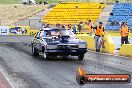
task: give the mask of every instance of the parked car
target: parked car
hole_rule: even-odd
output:
[[[39,52],[42,52],[44,54],[44,58],[48,59],[49,57],[58,56],[70,56],[68,55],[74,56],[78,56],[79,60],[83,60],[84,56],[84,55],[87,51],[87,43],[84,41],[76,38],[74,33],[71,31],[67,29],[63,28],[43,28],[42,30],[38,32],[34,39],[33,39],[31,43],[32,45],[32,54],[35,56],[39,56]]]

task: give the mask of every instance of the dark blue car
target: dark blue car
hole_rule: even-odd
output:
[[[60,29],[56,28],[45,28],[41,30],[40,30],[32,41],[32,53],[34,56],[38,56],[40,51],[41,52],[42,52],[44,56],[44,58],[48,59],[49,57],[60,56],[70,56],[68,55],[74,56],[78,56],[79,60],[83,60],[84,56],[84,55],[87,51],[87,43],[84,41],[76,38],[73,32],[67,29],[59,28]]]

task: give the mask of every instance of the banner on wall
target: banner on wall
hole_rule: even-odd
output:
[[[9,35],[9,27],[7,26],[0,26],[0,35]]]
[[[36,35],[39,30],[31,30],[29,26],[0,26],[0,35]]]
[[[28,34],[28,33],[30,29],[30,27],[28,26],[10,26],[9,30],[9,34],[12,35],[23,35]]]

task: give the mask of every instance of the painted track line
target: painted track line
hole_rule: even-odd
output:
[[[0,70],[2,74],[5,78],[12,88],[19,88],[15,82],[13,80],[3,68],[3,67],[0,66],[1,69]]]

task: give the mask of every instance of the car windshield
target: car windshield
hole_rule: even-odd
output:
[[[46,35],[46,36],[43,37],[49,37],[56,36],[57,37],[62,36],[66,36],[75,37],[74,33],[72,31],[65,29],[54,29],[50,30],[46,30],[44,31]]]

